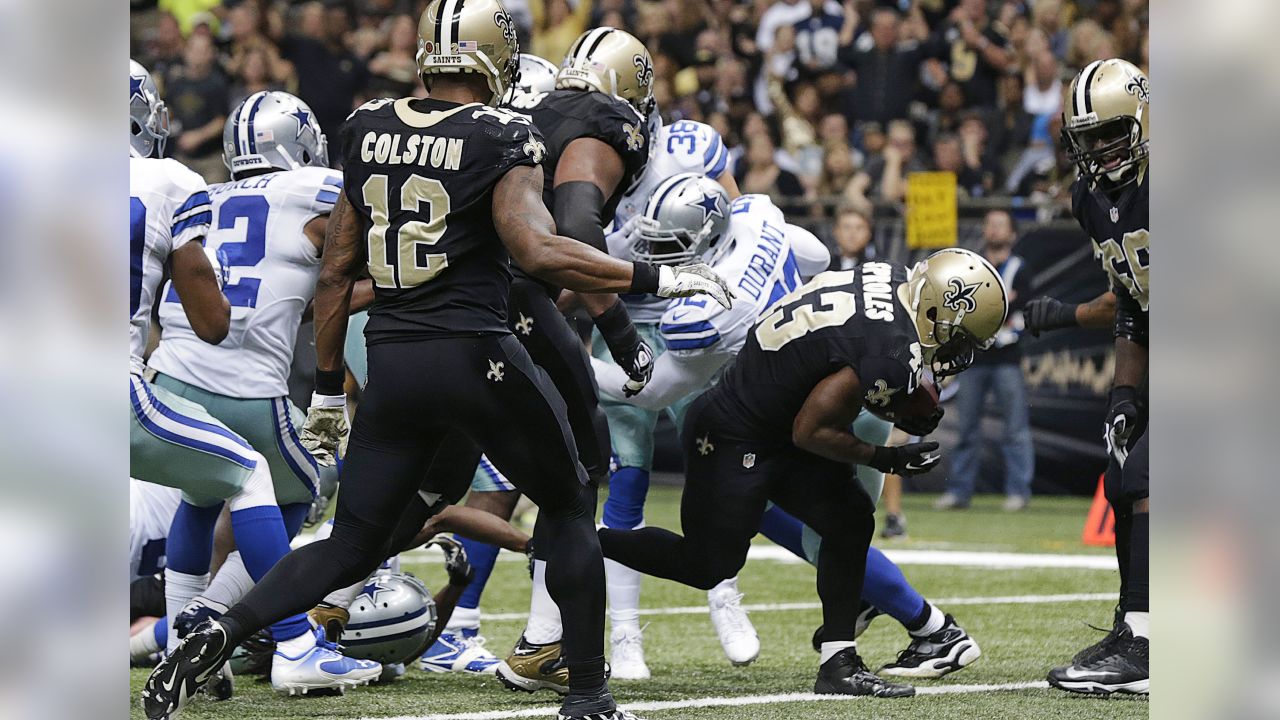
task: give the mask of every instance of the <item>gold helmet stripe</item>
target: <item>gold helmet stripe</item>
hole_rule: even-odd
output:
[[[1079,116],[1092,112],[1091,104],[1090,91],[1093,75],[1101,64],[1102,60],[1094,60],[1080,75],[1073,99],[1073,116]]]

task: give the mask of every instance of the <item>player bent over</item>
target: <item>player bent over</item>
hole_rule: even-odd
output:
[[[343,132],[344,190],[331,216],[316,297],[317,391],[302,435],[322,462],[331,462],[346,434],[342,355],[351,291],[357,275],[367,267],[376,284],[368,327],[369,377],[344,462],[345,491],[340,494],[332,537],[291,552],[220,620],[201,624],[151,676],[144,689],[144,707],[152,720],[170,716],[239,642],[271,620],[310,608],[328,592],[363,578],[387,557],[403,511],[421,491],[424,476],[450,431],[469,436],[518,488],[539,505],[548,543],[548,587],[566,611],[565,651],[570,688],[559,717],[625,719],[608,690],[603,653],[604,569],[593,522],[594,502],[569,429],[564,401],[506,327],[511,261],[550,282],[584,292],[648,292],[668,296],[709,293],[728,307],[728,288],[704,265],[670,268],[618,261],[584,244],[555,234],[542,197],[542,140],[526,118],[485,105],[502,97],[515,75],[517,44],[514,22],[498,0],[435,0],[425,10],[419,23],[419,66],[429,97],[370,102],[352,114]]]
[[[1007,311],[1007,294],[996,271],[978,255],[964,250],[943,250],[910,269],[889,263],[871,263],[851,271],[823,273],[780,299],[754,326],[723,380],[692,404],[682,435],[688,472],[680,511],[685,537],[657,528],[626,531],[602,529],[599,533],[606,556],[643,572],[707,589],[739,572],[769,501],[796,517],[823,537],[816,561],[824,621],[820,639],[821,663],[814,692],[897,697],[915,694],[912,687],[885,682],[868,671],[856,650],[860,598],[874,520],[874,506],[866,490],[854,478],[854,465],[869,465],[886,473],[917,474],[937,463],[936,443],[921,443],[893,448],[871,445],[849,431],[863,407],[890,410],[915,391],[924,362],[937,378],[958,373],[970,364],[975,350],[989,346]]]

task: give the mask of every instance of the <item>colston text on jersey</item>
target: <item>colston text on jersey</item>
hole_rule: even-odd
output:
[[[442,138],[429,135],[411,134],[404,138],[399,133],[378,133],[371,131],[365,134],[361,142],[361,158],[364,162],[385,165],[408,165],[429,166],[438,169],[459,170],[465,140],[458,138]]]

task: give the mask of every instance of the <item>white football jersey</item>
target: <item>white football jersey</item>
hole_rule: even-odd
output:
[[[734,244],[714,264],[715,271],[726,279],[736,296],[731,309],[727,310],[706,296],[670,299],[659,328],[669,351],[683,354],[716,353],[736,354],[745,344],[748,332],[761,313],[808,278],[827,268],[830,260],[829,249],[808,231],[787,223],[783,214],[766,195],[752,194],[737,197],[731,205],[728,240]]]
[[[317,216],[330,213],[342,189],[341,173],[323,167],[274,172],[210,187],[214,215],[206,246],[217,250],[230,272],[224,291],[231,305],[231,322],[228,337],[215,347],[196,337],[172,289],[167,290],[159,313],[164,335],[149,364],[159,372],[218,394],[247,399],[282,397],[288,394],[287,380],[302,313],[312,299],[321,263],[319,253],[304,233],[304,226]]]
[[[130,373],[141,375],[144,368],[143,355],[147,345],[152,309],[169,256],[180,247],[207,234],[211,219],[210,199],[205,182],[201,177],[175,160],[130,157]]]
[[[181,500],[181,490],[145,482],[130,477],[130,512],[129,519],[130,541],[130,580],[154,574],[164,568],[166,554],[166,539],[176,511]]]
[[[729,152],[717,131],[704,123],[682,120],[661,128],[644,171],[636,185],[619,201],[613,222],[606,230],[606,242],[610,254],[620,259],[631,260],[631,244],[619,229],[634,216],[642,212],[651,194],[665,180],[680,173],[695,172],[717,180],[727,170]],[[658,322],[667,306],[668,300],[651,295],[623,295],[631,318],[635,322]]]

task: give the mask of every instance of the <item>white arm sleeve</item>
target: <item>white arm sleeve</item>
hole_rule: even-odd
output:
[[[799,226],[788,223],[785,228],[786,234],[796,258],[798,269],[802,277],[808,278],[826,270],[831,262],[831,253],[825,244],[809,231]]]
[[[602,397],[655,411],[664,409],[689,394],[705,388],[731,356],[723,353],[701,353],[691,354],[666,352],[657,359],[652,377],[643,391],[631,397],[625,397],[622,389],[627,377],[620,368],[593,357],[592,363]]]

